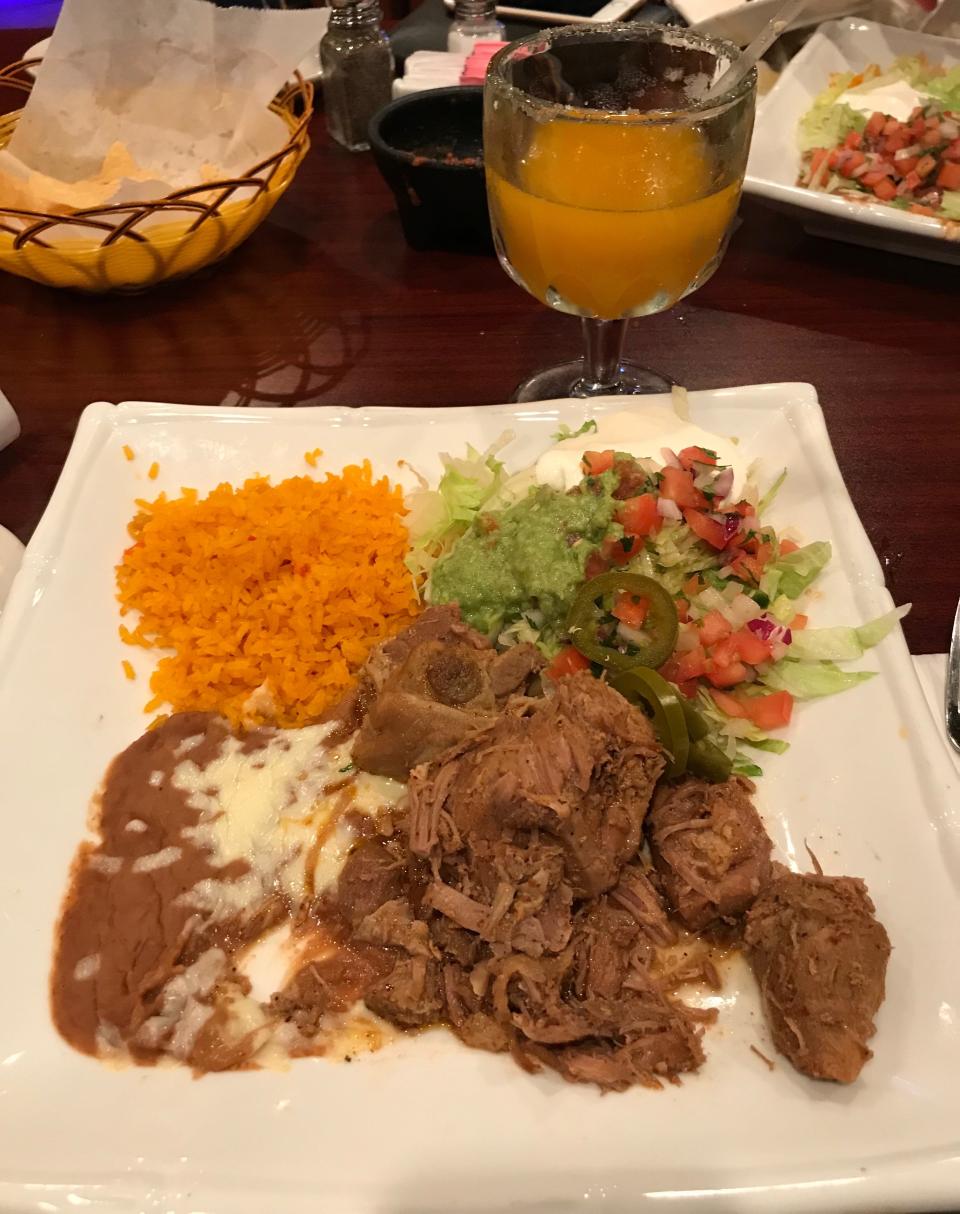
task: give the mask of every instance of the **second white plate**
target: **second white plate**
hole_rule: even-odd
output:
[[[828,87],[831,73],[861,70],[872,62],[886,68],[898,56],[925,53],[931,62],[951,66],[960,63],[960,41],[884,26],[852,17],[822,26],[787,66],[774,87],[759,105],[744,189],[795,213],[812,233],[880,249],[960,264],[960,224],[946,226],[934,218],[916,215],[877,203],[859,202],[800,187],[796,183],[801,159],[796,140],[797,125],[818,94]]]

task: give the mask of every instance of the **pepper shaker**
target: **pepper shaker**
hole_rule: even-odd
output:
[[[381,11],[378,0],[332,0],[328,29],[320,44],[326,123],[331,136],[346,148],[355,151],[368,150],[368,124],[373,115],[391,100],[394,63],[388,39],[380,25]]]

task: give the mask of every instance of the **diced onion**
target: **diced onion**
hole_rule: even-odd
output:
[[[665,447],[661,449],[661,456],[666,466],[677,468],[682,468],[678,457],[672,449]]]
[[[681,628],[676,645],[676,651],[683,653],[689,652],[696,648],[700,643],[700,637],[698,631],[694,628]]]
[[[761,607],[748,595],[742,594],[730,604],[729,615],[731,624],[738,629],[748,624],[762,614]]]
[[[660,497],[657,498],[657,512],[662,518],[678,521],[682,520],[682,511],[676,502]]]
[[[724,501],[730,494],[733,488],[734,478],[734,473],[732,467],[727,467],[720,471],[715,480],[713,486],[713,490],[718,501]]]
[[[641,648],[645,647],[650,642],[650,634],[631,627],[620,621],[617,630],[618,638],[624,642]]]

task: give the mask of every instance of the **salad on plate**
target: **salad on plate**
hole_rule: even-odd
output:
[[[756,466],[745,465],[736,444],[693,425],[683,414],[684,392],[674,390],[681,417],[659,407],[587,421],[580,432],[557,435],[558,443],[530,468],[509,475],[499,456],[509,434],[484,453],[469,448],[464,458],[444,457],[444,473],[436,489],[425,486],[410,499],[411,568],[428,576],[424,595],[430,603],[459,603],[464,620],[502,647],[534,642],[549,660],[544,676],[555,682],[579,670],[591,670],[650,714],[661,741],[673,758],[672,776],[689,772],[711,780],[762,775],[757,752],[783,753],[795,702],[845,691],[872,675],[840,667],[882,640],[909,609],[903,606],[859,627],[811,628],[805,598],[831,558],[831,544],[771,526],[767,514],[788,471],[761,488]]]
[[[798,184],[806,188],[858,200],[883,203],[910,213],[960,222],[960,65],[950,68],[931,64],[923,55],[901,57],[885,70],[873,63],[859,73],[836,73],[799,123],[798,140],[802,158]]]

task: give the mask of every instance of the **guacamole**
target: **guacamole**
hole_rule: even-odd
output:
[[[432,574],[429,598],[434,603],[458,602],[464,619],[481,633],[494,634],[525,611],[536,610],[542,615],[544,632],[560,630],[577,587],[585,578],[585,562],[611,530],[617,502],[611,497],[617,481],[611,472],[584,482],[583,490],[569,495],[546,486],[535,487],[526,498],[501,512],[479,515],[449,554],[438,562]]]

